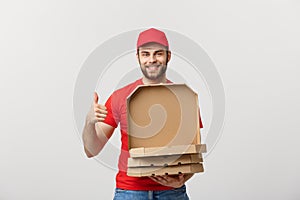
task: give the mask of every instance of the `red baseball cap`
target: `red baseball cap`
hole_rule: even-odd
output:
[[[168,48],[169,48],[168,40],[167,39],[165,33],[161,31],[154,28],[150,28],[140,33],[137,42],[137,49],[141,46],[147,43],[154,42],[162,45]]]

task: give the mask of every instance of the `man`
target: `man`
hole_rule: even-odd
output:
[[[193,176],[193,174],[183,174],[171,176],[166,175],[162,176],[146,177],[131,177],[126,175],[127,167],[127,158],[129,157],[128,148],[127,126],[126,113],[126,98],[138,85],[142,85],[164,83],[170,83],[166,76],[167,65],[171,58],[171,53],[166,35],[162,31],[153,28],[140,32],[137,43],[137,51],[136,56],[143,74],[142,78],[122,88],[117,90],[112,94],[104,105],[98,104],[98,95],[94,92],[94,101],[90,110],[86,118],[86,122],[83,132],[83,139],[85,152],[88,157],[96,156],[102,149],[120,122],[122,144],[118,167],[119,171],[116,177],[116,183],[115,200],[124,200],[129,199],[133,200],[154,199],[189,199],[186,192],[185,182]]]

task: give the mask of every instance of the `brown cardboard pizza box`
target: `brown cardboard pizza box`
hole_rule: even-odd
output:
[[[199,118],[199,114],[198,95],[185,84],[158,84],[154,85],[140,85],[127,97],[127,120],[128,146],[129,150],[133,148],[164,147],[171,146],[194,145],[201,144]]]
[[[130,159],[159,156],[165,156],[189,154],[202,153],[206,152],[206,144],[201,144],[199,110],[198,99],[198,95],[190,88],[185,84],[157,84],[155,85],[142,85],[137,87],[127,98],[127,118],[128,148],[130,156],[129,163],[131,162]],[[185,173],[194,173],[188,169],[195,171],[195,164],[188,167],[184,165]],[[168,167],[162,171],[167,174],[166,170],[177,169]],[[142,172],[137,174],[143,175],[145,169],[141,168]],[[128,175],[133,169],[130,166]]]
[[[139,177],[147,176],[166,175],[174,175],[182,173],[182,174],[197,173],[202,172],[204,171],[202,163],[194,163],[190,164],[176,165],[164,167],[155,166],[149,167],[129,167],[127,173],[128,176],[132,176]]]
[[[190,154],[201,153],[205,153],[206,151],[206,145],[204,144],[195,144],[197,145],[191,144],[193,145],[180,145],[174,146],[154,147],[149,147],[147,148],[143,147],[135,148],[131,148],[129,151],[131,157],[134,158],[143,157],[156,156],[175,155]]]
[[[160,166],[167,166],[184,164],[197,163],[203,162],[202,154],[201,154],[197,153],[199,154],[194,154],[176,155],[156,156],[151,157],[131,158],[128,159],[128,167],[141,167]]]

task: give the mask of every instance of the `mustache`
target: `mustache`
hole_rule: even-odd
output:
[[[158,64],[160,65],[154,64],[150,65],[145,65],[146,68],[151,67],[156,67],[165,66],[167,65]]]

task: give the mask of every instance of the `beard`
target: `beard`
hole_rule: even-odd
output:
[[[151,80],[155,80],[160,78],[164,76],[166,72],[167,68],[167,65],[145,65],[142,67],[141,65],[140,67],[143,74],[147,79]]]

